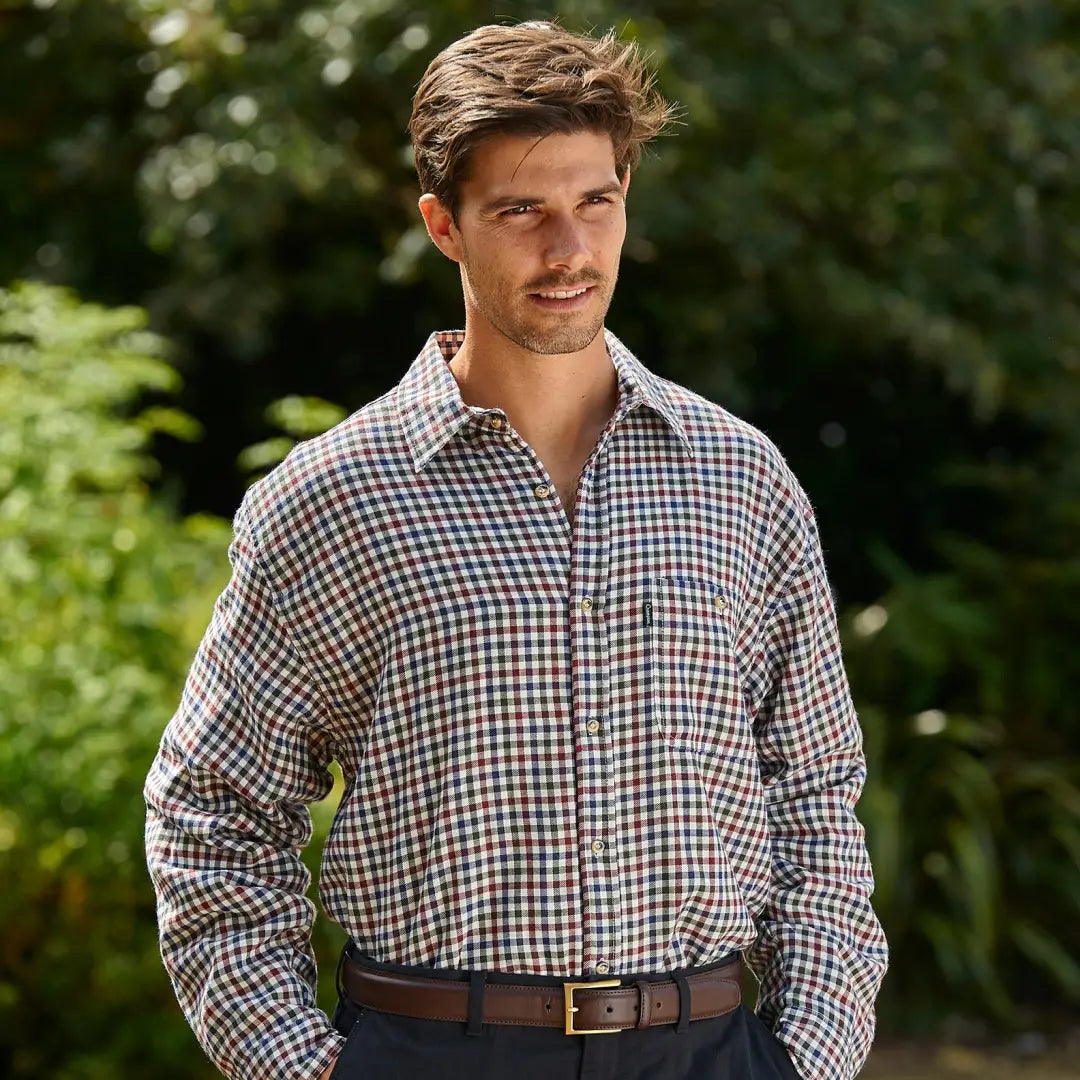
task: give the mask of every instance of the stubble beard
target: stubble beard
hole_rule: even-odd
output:
[[[587,348],[596,338],[603,326],[607,308],[585,324],[562,327],[544,331],[526,324],[523,319],[520,325],[503,326],[495,324],[497,329],[517,345],[538,355],[559,355],[575,353]]]
[[[470,281],[482,285],[478,290],[474,284],[471,290],[474,302],[481,313],[496,330],[514,344],[537,355],[564,355],[578,352],[588,347],[602,331],[614,289],[614,278],[608,279],[598,271],[592,270],[578,276],[576,281],[547,280],[530,284],[521,294],[522,300],[520,308],[497,302],[501,287],[487,288],[484,276],[474,277],[470,262],[466,258],[464,265]],[[570,313],[567,325],[541,327],[540,322],[546,315],[538,311],[534,320],[529,317],[528,307],[531,303],[528,293],[541,290],[570,289],[584,284],[592,285],[600,297],[592,299],[596,312],[584,323],[578,322],[579,313]]]

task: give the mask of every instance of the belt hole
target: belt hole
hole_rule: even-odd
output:
[[[610,1014],[613,1010],[611,1006],[608,1006],[606,1011]]]

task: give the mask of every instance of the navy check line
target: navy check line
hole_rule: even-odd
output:
[[[463,335],[433,334],[397,388],[305,445],[249,491],[236,515],[231,580],[221,596],[146,784],[148,861],[157,892],[162,953],[179,999],[205,1050],[228,1077],[310,1078],[327,1066],[342,1041],[315,1005],[309,881],[298,854],[312,835],[308,805],[330,792],[329,761],[341,762],[347,789],[325,849],[319,886],[325,908],[365,953],[391,963],[573,977],[607,966],[614,975],[681,970],[741,950],[761,981],[760,1010],[808,1080],[849,1080],[863,1064],[874,1032],[874,999],[887,962],[886,942],[869,902],[873,879],[854,809],[865,776],[861,739],[840,657],[835,618],[812,509],[780,454],[761,433],[698,395],[652,374],[610,333],[606,339],[619,381],[618,406],[582,474],[572,528],[539,461],[498,410],[465,406],[447,365]]]

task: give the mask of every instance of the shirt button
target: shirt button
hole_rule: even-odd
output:
[[[610,971],[610,965],[605,961],[601,960],[596,963],[595,968],[596,973],[601,975],[606,974]]]
[[[590,719],[586,725],[587,731],[591,734],[596,734],[600,731],[601,725],[599,720],[595,719]]]
[[[592,610],[593,606],[593,602],[590,597],[586,597],[581,600],[581,608],[584,612],[588,612]]]
[[[715,597],[714,602],[715,605],[718,610],[724,610],[728,606],[726,599],[722,596],[719,595]]]
[[[595,840],[591,846],[593,853],[600,854],[605,850],[606,844],[601,840]]]
[[[548,498],[551,494],[551,490],[547,485],[541,484],[534,487],[534,493],[537,498],[544,499]]]
[[[502,418],[498,417],[493,417],[490,422],[491,428],[498,431],[503,428],[503,422]]]

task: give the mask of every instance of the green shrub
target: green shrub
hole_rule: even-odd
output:
[[[1017,561],[993,583],[961,556],[952,574],[917,576],[897,570],[894,585],[878,604],[848,614],[846,659],[866,737],[869,779],[858,811],[867,828],[876,877],[875,907],[888,932],[894,961],[880,1004],[884,1030],[933,1031],[948,1014],[990,1018],[1000,1029],[1051,1029],[1074,1016],[1080,996],[1080,764],[1067,736],[1073,702],[1050,696],[1065,689],[1068,667],[1053,657],[1053,650],[1075,640],[1075,629],[1055,644],[1055,615],[1080,604],[1077,573],[1043,559],[1036,570]]]
[[[142,782],[226,570],[226,523],[208,518],[180,519],[147,489],[154,470],[146,442],[156,429],[190,435],[191,422],[165,407],[136,410],[141,398],[175,391],[178,377],[162,359],[162,342],[145,331],[145,315],[136,309],[102,310],[57,289],[26,285],[0,291],[0,881],[0,1073],[13,1078],[40,1076],[76,1080],[143,1074],[189,1078],[198,1075],[199,1054],[180,1016],[157,955],[153,902],[142,853]]]

